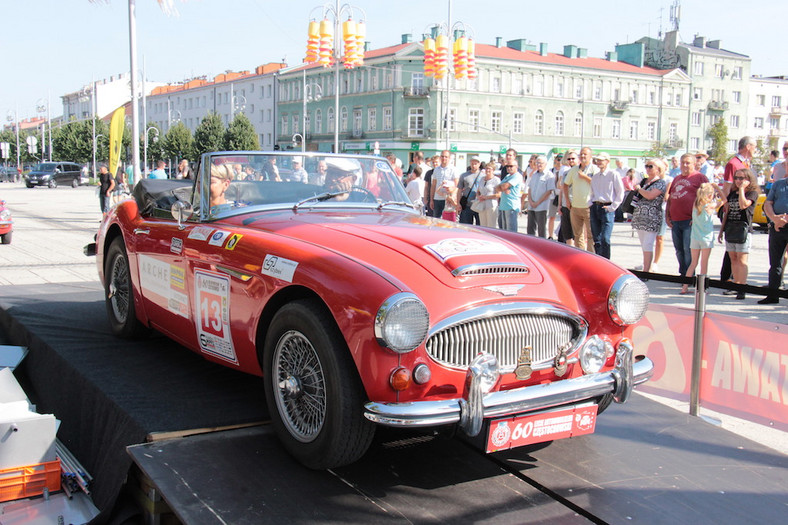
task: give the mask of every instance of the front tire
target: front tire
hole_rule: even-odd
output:
[[[53,179],[48,183],[49,188],[56,188],[57,186],[57,182]]]
[[[105,265],[105,299],[108,316],[113,334],[125,338],[136,338],[142,336],[146,331],[144,325],[137,319],[135,310],[133,288],[128,258],[122,237],[117,237],[111,242],[107,255]]]
[[[73,188],[77,188],[79,185],[79,180],[77,179],[72,179],[71,187]]]
[[[11,244],[12,238],[12,232],[8,232],[8,233],[1,235],[0,236],[0,242],[3,244]]]
[[[264,344],[263,361],[266,399],[274,428],[287,451],[309,469],[327,469],[349,464],[359,459],[366,452],[374,436],[375,426],[363,416],[362,410],[366,397],[355,367],[341,334],[329,313],[314,301],[300,300],[286,305],[276,313],[268,330]]]

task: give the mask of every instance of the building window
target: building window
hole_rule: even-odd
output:
[[[524,114],[520,112],[513,113],[512,127],[513,133],[518,134],[522,134],[523,130]]]
[[[348,128],[348,110],[346,106],[343,106],[340,110],[340,132],[347,132]]]
[[[656,92],[654,91],[649,91],[648,96],[648,104],[652,105],[656,105]]]
[[[769,119],[770,121],[770,129],[773,130],[779,130],[780,127],[779,122],[779,118],[775,118],[773,117]]]
[[[327,111],[327,129],[330,130],[334,130],[335,126],[335,118],[334,111],[333,107],[329,107]]]
[[[612,138],[616,139],[620,139],[621,135],[621,120],[619,119],[612,119],[611,126],[612,126],[611,133]]]
[[[772,107],[777,108],[781,107],[781,96],[773,96],[772,99]]]
[[[564,79],[560,78],[556,80],[556,85],[555,96],[558,97],[562,98],[565,96],[564,93]]]
[[[637,140],[638,139],[639,129],[639,121],[634,120],[630,120],[630,136],[629,138],[633,140]]]
[[[281,134],[286,135],[289,133],[288,129],[288,125],[289,119],[287,115],[283,115],[281,118]]]
[[[602,119],[600,118],[594,118],[593,129],[593,137],[596,138],[600,138],[602,134]]]
[[[630,100],[633,104],[637,104],[639,101],[639,93],[637,89],[633,89],[631,93],[631,97]]]
[[[692,112],[691,118],[691,122],[693,126],[700,126],[701,124],[701,113],[699,112]]]
[[[596,100],[601,100],[602,96],[602,86],[601,82],[596,82],[594,83],[593,92],[593,99]]]
[[[690,149],[695,150],[699,150],[700,148],[700,139],[697,137],[692,137],[690,140]]]
[[[456,109],[454,108],[450,108],[449,110],[449,114],[448,118],[449,120],[448,124],[449,128],[449,131],[455,131],[456,129]]]
[[[582,136],[583,132],[583,117],[582,113],[578,112],[575,117],[574,134],[576,136]]]
[[[353,109],[353,131],[354,135],[359,136],[362,131],[362,109]]]
[[[696,61],[694,65],[694,74],[697,75],[703,75],[704,67],[704,63],[699,61]]]
[[[300,117],[299,115],[292,115],[292,132],[295,133],[299,133],[299,129]]]
[[[377,124],[376,107],[369,107],[368,110],[367,123],[367,127],[369,131],[377,131]]]
[[[679,93],[675,95],[675,105],[677,106],[681,106],[682,104],[682,97],[681,93]]]
[[[675,123],[671,123],[669,127],[668,134],[668,141],[671,142],[675,142],[678,132],[678,125]]]
[[[702,99],[702,88],[697,87],[693,89],[693,100],[697,101]]]
[[[501,91],[501,78],[497,76],[491,76],[490,81],[490,91],[494,93],[500,93]]]
[[[316,109],[315,112],[315,127],[314,132],[320,134],[318,133],[322,133],[322,110],[320,109]]]
[[[311,115],[308,111],[305,115],[305,121],[304,132],[308,134],[311,132]]]
[[[502,113],[499,111],[492,111],[491,114],[491,129],[493,132],[500,133],[501,131],[501,127]]]
[[[756,101],[758,106],[765,106],[765,95],[759,94],[760,95],[756,95]]]
[[[534,135],[542,135],[544,132],[544,116],[542,110],[537,110],[534,117]]]
[[[512,87],[512,93],[518,95],[522,94],[524,93],[523,88],[523,80],[521,76],[516,76],[513,78]]]
[[[647,122],[647,139],[650,140],[656,140],[656,122],[652,121],[648,121],[650,122]]]
[[[424,137],[424,112],[423,108],[410,108],[408,118],[408,137]]]
[[[737,115],[731,115],[730,118],[730,127],[733,128],[738,128],[739,126],[739,116]]]
[[[539,76],[535,78],[534,83],[534,95],[537,96],[541,96],[543,95],[544,87],[544,82],[543,77]]]
[[[377,91],[378,89],[378,73],[374,71],[371,75],[370,80],[370,90],[373,91]]]
[[[392,116],[392,107],[383,107],[383,131],[390,131],[393,129]]]
[[[562,111],[557,111],[555,118],[555,136],[564,136],[564,115]]]
[[[721,64],[716,64],[715,67],[715,77],[720,79],[723,78],[724,70],[723,65]]]
[[[416,94],[420,94],[425,92],[424,87],[424,73],[413,73],[411,79],[411,87],[415,95]]]
[[[739,91],[733,91],[732,94],[732,98],[734,103],[738,104],[741,103],[741,92]]]
[[[479,132],[480,113],[478,109],[469,109],[469,117],[468,121],[470,126],[470,130],[475,132]]]
[[[583,81],[581,80],[577,80],[575,86],[575,98],[579,100],[583,99]]]

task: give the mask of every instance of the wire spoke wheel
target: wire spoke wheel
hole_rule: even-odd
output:
[[[113,259],[109,279],[109,299],[113,314],[118,323],[124,324],[128,319],[129,311],[130,294],[129,269],[128,262],[124,254],[119,254]]]
[[[318,356],[310,341],[301,333],[296,331],[289,331],[280,338],[275,350],[272,373],[276,383],[276,402],[284,423],[294,438],[301,442],[310,442],[320,433],[326,418],[326,389],[324,372]]]

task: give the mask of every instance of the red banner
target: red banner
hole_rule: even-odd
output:
[[[788,432],[788,325],[769,323],[720,314],[707,313],[702,324],[704,329],[700,392],[701,406]],[[693,338],[694,314],[692,310],[662,305],[651,305],[646,316],[635,328],[633,338],[637,354],[645,354],[655,362],[655,372],[651,380],[637,388],[643,391],[685,401],[689,401]]]

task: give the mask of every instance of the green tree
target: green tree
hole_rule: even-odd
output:
[[[668,150],[668,142],[660,143],[659,141],[655,141],[652,145],[650,149],[644,152],[645,158],[667,158],[670,154]]]
[[[176,163],[183,158],[191,158],[193,151],[193,146],[194,140],[188,128],[180,120],[176,125],[169,129],[163,140],[163,148],[166,158],[173,159]]]
[[[710,159],[714,161],[716,165],[725,165],[729,156],[727,149],[728,135],[728,129],[725,123],[724,118],[720,118],[717,122],[708,129],[708,135],[712,140],[712,146],[710,152]]]
[[[230,151],[250,151],[259,149],[259,143],[257,135],[250,121],[246,115],[242,113],[238,113],[228,127],[224,135],[224,149]]]
[[[194,137],[194,149],[195,157],[199,157],[203,153],[222,150],[224,142],[224,126],[220,117],[216,112],[209,112],[202,120],[195,130]]]

